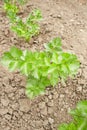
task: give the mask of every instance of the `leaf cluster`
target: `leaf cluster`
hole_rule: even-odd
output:
[[[2,63],[10,69],[10,71],[18,70],[23,74],[27,76],[26,95],[27,93],[28,97],[32,98],[39,95],[39,94],[43,94],[46,87],[51,85],[54,86],[58,83],[58,81],[62,80],[66,80],[68,76],[73,76],[76,74],[79,67],[79,62],[76,56],[76,55],[68,53],[62,51],[61,43],[61,39],[59,38],[54,38],[52,41],[47,44],[45,44],[45,48],[44,51],[33,51],[35,52],[29,51],[27,50],[23,51],[15,47],[12,47],[9,52],[5,52],[1,59]]]
[[[12,2],[7,2],[5,3],[4,4],[4,9],[6,10],[8,18],[9,18],[11,26],[11,30],[16,33],[19,37],[25,38],[26,41],[29,41],[32,36],[33,38],[33,36],[38,34],[39,32],[39,28],[40,30],[38,22],[42,19],[41,11],[37,9],[33,10],[25,20],[24,22],[18,15],[17,15],[19,11],[18,7],[14,4],[10,3]]]
[[[80,101],[77,105],[76,109],[75,110],[71,110],[70,113],[73,117],[73,121],[71,123],[67,124],[63,124],[60,126],[58,130],[87,130],[87,100],[83,100],[85,101]]]
[[[24,4],[24,3],[28,1],[26,0],[4,0],[5,3],[15,3],[15,5],[18,1],[19,4]]]

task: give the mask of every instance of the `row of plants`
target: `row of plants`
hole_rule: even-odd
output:
[[[61,39],[59,38],[54,38],[54,39],[49,42],[49,43],[44,45],[44,48],[46,48],[42,51],[37,51],[33,52],[28,50],[23,51],[15,47],[16,46],[11,47],[10,51],[4,53],[1,59],[2,64],[8,67],[10,71],[14,71],[17,70],[19,71],[27,77],[26,89],[26,93],[29,98],[32,98],[39,95],[39,94],[43,94],[46,87],[49,86],[54,86],[60,81],[65,81],[69,76],[73,77],[77,72],[78,69],[80,65],[80,63],[75,54],[67,53],[68,52],[63,52],[62,47]],[[18,16],[18,8],[16,4],[17,1],[16,0],[12,2],[11,0],[5,0],[4,7],[5,10],[8,17],[10,21],[11,26],[11,30],[13,31],[19,36],[23,38],[25,38],[25,40],[29,41],[31,37],[39,33],[39,26],[38,22],[42,19],[42,16],[41,11],[37,9],[31,12],[24,22],[23,19]]]

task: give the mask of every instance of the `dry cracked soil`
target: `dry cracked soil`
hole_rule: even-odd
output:
[[[81,65],[77,76],[73,79],[68,79],[64,85],[60,83],[53,88],[52,87],[48,87],[45,92],[45,95],[41,96],[38,97],[32,100],[28,99],[25,94],[25,90],[26,78],[17,72],[11,73],[4,67],[0,64],[0,130],[57,130],[59,124],[64,122],[68,122],[72,119],[71,118],[68,113],[69,110],[75,107],[77,102],[80,100],[87,100],[87,0],[33,0],[29,0],[26,5],[25,4],[21,13],[20,12],[20,17],[24,18],[28,15],[31,10],[35,8],[39,8],[42,12],[43,16],[43,19],[40,24],[41,28],[40,33],[37,37],[32,38],[30,42],[28,43],[24,41],[25,40],[19,38],[12,32],[11,31],[9,27],[9,21],[3,9],[3,1],[0,1],[0,57],[4,52],[9,50],[11,46],[15,45],[20,48],[22,49],[39,50],[43,50],[43,44],[46,43],[51,40],[55,37],[61,37],[63,45],[63,49],[64,51],[68,51],[76,54],[81,62]]]

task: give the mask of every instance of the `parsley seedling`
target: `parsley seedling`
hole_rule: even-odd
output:
[[[19,11],[18,7],[14,4],[13,4],[10,2],[6,2],[4,5],[4,9],[6,10],[8,18],[9,18],[11,27],[11,30],[17,34],[18,36],[23,38],[27,41],[29,41],[31,38],[32,37],[38,34],[40,29],[38,22],[42,19],[41,11],[37,9],[33,10],[29,15],[27,18],[26,17],[24,22],[17,14]]]
[[[85,101],[80,101],[77,105],[76,109],[75,110],[71,110],[70,113],[73,117],[74,118],[72,122],[68,124],[64,123],[66,124],[59,125],[61,126],[57,129],[60,130],[87,130],[87,100],[83,100]]]
[[[70,53],[64,52],[62,50],[61,43],[61,39],[59,38],[55,38],[47,44],[45,44],[45,50],[43,51],[34,51],[36,52],[29,51],[27,50],[23,51],[15,47],[12,47],[9,52],[5,52],[1,59],[2,63],[10,69],[10,71],[18,70],[23,74],[27,76],[26,95],[27,93],[28,97],[32,98],[39,95],[39,94],[43,94],[46,87],[49,86],[55,86],[58,82],[58,81],[62,80],[66,80],[67,78],[67,77],[71,76],[71,77],[75,75],[76,74],[80,64],[76,56],[76,55]]]

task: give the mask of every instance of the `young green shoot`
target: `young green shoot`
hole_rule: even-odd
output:
[[[59,130],[87,130],[87,100],[83,100],[85,101],[80,101],[77,105],[76,109],[75,110],[71,110],[70,113],[73,117],[73,121],[67,124],[68,123],[65,123],[61,125],[60,126],[58,129]]]
[[[45,49],[42,51],[34,51],[34,52],[27,50],[23,51],[15,47],[12,47],[9,52],[5,52],[1,59],[2,64],[8,67],[10,71],[13,71],[18,70],[27,77],[26,92],[27,96],[31,98],[32,98],[39,95],[39,94],[43,94],[46,87],[49,86],[55,86],[58,82],[63,80],[65,81],[68,77],[72,77],[77,74],[78,69],[80,65],[79,61],[76,56],[75,54],[67,53],[68,52],[63,52],[62,47],[61,39],[59,38],[55,38],[47,44],[45,44]]]

